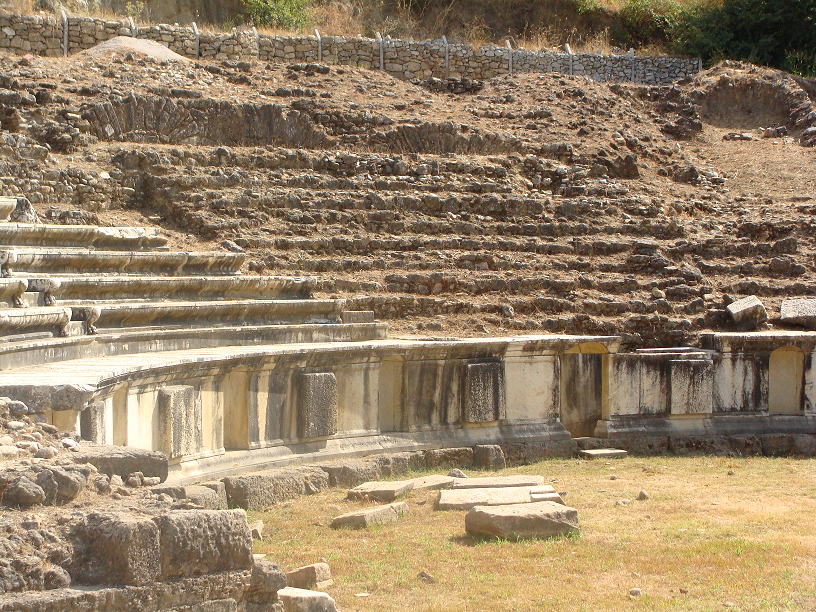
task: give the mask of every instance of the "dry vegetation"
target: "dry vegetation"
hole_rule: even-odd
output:
[[[407,498],[411,513],[400,522],[366,531],[334,531],[328,527],[332,517],[362,505],[345,499],[345,492],[337,489],[282,505],[266,513],[251,513],[250,520],[261,518],[266,522],[266,540],[255,547],[287,570],[325,558],[331,566],[336,584],[327,589],[342,610],[388,611],[523,610],[579,611],[645,610],[709,611],[812,610],[816,605],[816,537],[813,526],[816,509],[816,462],[809,460],[755,458],[631,458],[609,463],[555,460],[508,470],[504,473],[543,474],[559,491],[568,491],[567,503],[579,509],[582,532],[579,538],[525,542],[476,542],[464,532],[464,512],[436,512],[433,507],[437,492],[417,492]],[[417,577],[422,570],[434,577],[432,584]],[[642,597],[630,598],[629,588],[642,588]],[[651,498],[642,502],[635,499],[642,488]],[[620,499],[632,500],[629,506],[615,506]]]

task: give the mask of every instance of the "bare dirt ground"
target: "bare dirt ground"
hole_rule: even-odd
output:
[[[255,546],[257,552],[268,553],[285,571],[326,558],[331,567],[335,583],[327,589],[341,609],[354,611],[529,610],[576,611],[660,610],[707,611],[812,610],[816,605],[813,514],[816,509],[816,465],[813,460],[754,458],[673,458],[632,458],[611,462],[551,460],[502,472],[545,475],[558,491],[567,491],[566,503],[578,509],[581,533],[579,538],[524,542],[477,542],[464,532],[464,512],[433,510],[437,492],[419,492],[406,498],[411,512],[398,522],[364,531],[331,530],[331,517],[364,506],[364,502],[345,500],[345,491],[335,489],[288,503],[265,513],[250,513],[250,521],[261,517],[268,525],[266,538]],[[631,588],[641,588],[641,597],[629,597]],[[636,500],[641,489],[648,493],[649,500]],[[432,582],[419,576],[420,571],[431,575]]]

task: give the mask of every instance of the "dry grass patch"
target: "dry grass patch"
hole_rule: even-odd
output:
[[[263,513],[250,513],[250,519],[263,518],[268,538],[255,547],[287,570],[326,558],[336,581],[329,591],[342,610],[390,611],[513,610],[643,610],[709,611],[718,610],[811,610],[816,608],[816,462],[808,460],[752,458],[629,458],[609,463],[558,459],[507,470],[503,474],[543,474],[560,491],[568,490],[567,504],[578,508],[582,531],[578,538],[526,542],[476,541],[464,532],[464,512],[436,512],[433,507],[438,492],[417,492],[406,497],[411,513],[398,522],[365,531],[331,530],[331,518],[365,504],[346,500],[344,490],[335,489],[288,503]],[[642,588],[642,596],[631,600],[628,593],[631,587]],[[641,488],[651,495],[648,501],[635,501]],[[436,580],[428,584],[417,576],[423,570]],[[621,498],[632,501],[627,507],[614,505]]]

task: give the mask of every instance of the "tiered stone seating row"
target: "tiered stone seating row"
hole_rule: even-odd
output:
[[[282,325],[305,326],[320,324],[342,325],[345,302],[339,299],[312,299],[314,281],[306,278],[241,277],[241,268],[248,257],[242,253],[214,252],[175,252],[168,249],[166,239],[155,229],[0,222],[0,302],[0,337],[7,342],[59,336],[81,336],[105,331],[130,332],[140,329],[203,328],[226,326],[265,326]],[[365,322],[350,324],[370,328],[362,337],[381,337],[384,327]],[[16,202],[13,198],[0,201],[0,216],[7,218],[14,209],[8,202]]]

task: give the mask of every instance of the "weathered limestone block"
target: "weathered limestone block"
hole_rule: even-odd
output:
[[[87,516],[84,522],[75,529],[75,559],[69,570],[73,581],[82,584],[102,584],[143,585],[159,580],[162,567],[158,527],[150,518],[121,513],[93,514]]]
[[[552,501],[563,505],[563,500],[555,490],[548,485],[533,487],[519,487],[442,490],[437,501],[436,508],[440,510],[468,510],[477,506],[493,506],[519,504],[526,504],[535,501]]]
[[[163,579],[194,576],[217,572],[248,569],[253,567],[252,540],[245,512],[241,510],[220,511],[204,510],[182,510],[168,513],[154,518],[160,532],[161,574]]]
[[[326,472],[330,486],[353,487],[365,482],[379,479],[382,475],[379,463],[359,460],[347,460],[328,463],[319,465],[319,468]]]
[[[201,452],[202,444],[202,417],[201,406],[194,387],[187,385],[164,386],[158,390],[158,401],[159,419],[161,430],[162,448],[169,458],[176,458]]]
[[[766,309],[759,299],[755,296],[750,296],[730,303],[726,308],[736,325],[742,329],[749,330],[758,328],[762,324],[768,321],[768,317]]]
[[[437,449],[426,451],[425,455],[426,467],[431,468],[456,467],[465,467],[473,465],[473,448],[469,447],[461,447],[457,448]]]
[[[800,298],[783,300],[780,309],[780,317],[783,322],[788,323],[793,323],[804,326],[808,329],[816,329],[816,299]]]
[[[477,445],[474,447],[473,462],[474,466],[484,468],[495,470],[504,469],[506,466],[506,460],[501,446],[497,445]]]
[[[465,524],[467,533],[476,537],[512,539],[548,538],[579,532],[577,510],[551,501],[535,502],[535,503],[498,506],[478,506],[471,509],[466,516]]]
[[[329,475],[322,468],[305,466],[296,468],[286,468],[236,476],[231,476],[223,479],[230,507],[236,507],[251,510],[263,510],[283,501],[296,498],[302,495],[315,493],[329,487],[330,483]]]
[[[452,489],[496,488],[515,487],[532,487],[543,486],[545,482],[544,476],[534,475],[518,475],[517,476],[466,478],[453,479]]]
[[[401,496],[406,494],[412,490],[414,486],[414,482],[410,480],[404,481],[366,482],[348,491],[347,496],[350,499],[362,499],[367,498],[374,499],[385,502],[391,502]]]
[[[222,497],[217,491],[209,487],[198,485],[189,485],[184,488],[184,498],[195,504],[199,505],[206,509],[215,510],[227,509],[226,496]]]
[[[334,600],[328,595],[321,592],[287,587],[278,591],[278,596],[283,605],[284,612],[336,612],[336,608]]]
[[[255,557],[249,587],[246,594],[246,598],[248,602],[260,604],[271,604],[278,600],[277,593],[287,586],[287,577],[277,565],[265,559],[259,555]]]
[[[489,422],[506,418],[504,379],[504,364],[499,362],[468,364],[467,373],[464,398],[464,417],[467,422],[474,423]]]
[[[300,384],[299,437],[308,438],[330,436],[337,433],[337,381],[334,373],[301,374]]]
[[[317,563],[310,565],[301,567],[286,573],[286,585],[295,588],[315,590],[322,590],[333,584],[333,581],[329,565],[326,563]]]
[[[164,453],[124,446],[102,446],[98,447],[83,447],[81,451],[71,454],[76,463],[89,463],[95,466],[99,471],[109,475],[116,474],[124,478],[134,472],[142,472],[145,477],[159,477],[162,482],[166,480],[168,473],[168,462],[167,457]]]
[[[388,523],[395,521],[402,515],[408,512],[408,505],[404,502],[397,502],[391,504],[366,508],[356,511],[344,514],[334,518],[331,524],[332,528],[364,528],[372,525]]]
[[[711,361],[703,359],[670,360],[671,410],[671,415],[690,414],[711,414],[713,410],[713,375],[714,369]]]

